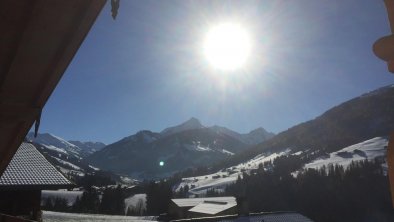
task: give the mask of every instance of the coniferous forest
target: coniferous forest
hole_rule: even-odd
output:
[[[382,167],[383,159],[368,160],[353,162],[346,168],[339,165],[333,165],[325,166],[319,169],[309,169],[298,171],[294,174],[294,163],[290,160],[287,161],[283,158],[279,158],[265,164],[273,166],[268,169],[263,164],[257,169],[248,174],[246,173],[239,177],[236,183],[226,187],[225,192],[221,192],[213,189],[207,191],[207,196],[234,196],[240,199],[245,199],[250,212],[295,211],[300,213],[318,222],[331,222],[390,221],[394,221],[394,210],[391,201],[388,178],[385,173]],[[178,197],[187,196],[181,193],[175,193]],[[169,181],[163,181],[160,183],[169,183]]]
[[[368,160],[353,162],[346,168],[339,165],[330,165],[317,169],[310,169],[294,171],[295,163],[288,159],[281,157],[271,162],[261,164],[259,168],[248,173],[243,173],[234,184],[227,186],[224,192],[214,189],[208,190],[206,196],[232,196],[245,200],[250,212],[295,211],[308,217],[317,222],[344,222],[377,221],[387,222],[394,221],[394,212],[390,196],[388,177],[382,167],[383,159]],[[126,194],[119,186],[116,189],[105,189],[100,202],[99,193],[93,189],[87,188],[81,198],[77,200],[72,207],[67,207],[63,200],[47,201],[43,209],[68,212],[110,214],[125,215],[124,201]],[[141,192],[147,194],[146,212],[134,212],[132,208],[127,210],[127,215],[159,215],[167,212],[171,198],[185,198],[189,196],[188,187],[181,188],[178,192],[174,192],[174,188],[183,176],[190,175],[190,170],[159,181],[146,181],[141,186]]]
[[[369,161],[352,162],[345,170],[342,166],[334,165],[330,165],[317,170],[313,169],[309,169],[299,172],[296,178],[289,173],[278,173],[274,171],[266,171],[261,168],[250,175],[246,174],[234,184],[227,187],[224,195],[244,196],[248,202],[250,212],[273,211],[296,211],[307,216],[315,221],[322,222],[337,221],[335,222],[368,221],[394,221],[394,212],[391,202],[389,190],[389,182],[383,171],[379,160]]]

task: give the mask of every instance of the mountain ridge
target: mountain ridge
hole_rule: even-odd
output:
[[[293,152],[309,150],[313,150],[315,155],[322,155],[337,151],[341,148],[375,137],[384,137],[394,130],[394,99],[394,89],[393,85],[388,85],[374,90],[344,102],[324,112],[319,116],[311,120],[296,125],[276,135],[272,138],[254,146],[248,150],[230,158],[230,159],[216,165],[216,168],[222,168],[240,163],[264,152],[278,152],[287,148],[291,148]]]
[[[264,140],[271,135],[262,128],[252,130],[250,134],[240,134],[224,127],[220,127],[221,131],[215,128],[203,126],[197,118],[192,117],[188,120],[176,126],[169,127],[158,133],[147,130],[140,131],[133,135],[125,137],[120,140],[108,145],[101,150],[91,155],[86,159],[92,164],[107,170],[128,174],[138,174],[137,177],[149,178],[169,174],[190,167],[196,167],[216,162],[241,151],[251,145]],[[157,163],[161,161],[166,162],[166,166],[159,169]]]

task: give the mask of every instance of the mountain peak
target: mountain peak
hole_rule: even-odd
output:
[[[255,129],[250,131],[249,134],[260,133],[264,133],[262,134],[268,133],[264,128],[260,127],[259,127]]]
[[[248,143],[249,144],[257,144],[269,139],[273,137],[276,134],[266,131],[264,128],[260,127],[251,131],[247,134],[245,134],[243,135],[244,141]]]
[[[167,128],[163,130],[160,134],[162,134],[162,136],[167,136],[176,133],[188,130],[205,128],[204,127],[197,118],[193,117],[179,125]]]
[[[200,121],[196,118],[195,117],[191,117],[190,119],[180,125],[187,125],[201,127],[203,126]]]

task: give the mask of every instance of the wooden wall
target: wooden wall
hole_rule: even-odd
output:
[[[40,210],[41,194],[41,190],[28,190],[12,191],[8,190],[6,191],[0,191],[0,213],[15,216],[21,216],[26,219],[35,220],[40,220]]]

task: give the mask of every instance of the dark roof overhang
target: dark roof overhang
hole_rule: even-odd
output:
[[[0,132],[0,177],[4,170],[36,119],[40,116],[41,111],[93,24],[107,0],[0,0]]]
[[[71,189],[76,187],[76,185],[72,184],[58,184],[54,185],[16,185],[0,186],[0,191],[11,191],[15,190],[19,191],[24,190],[50,190],[67,189]]]

